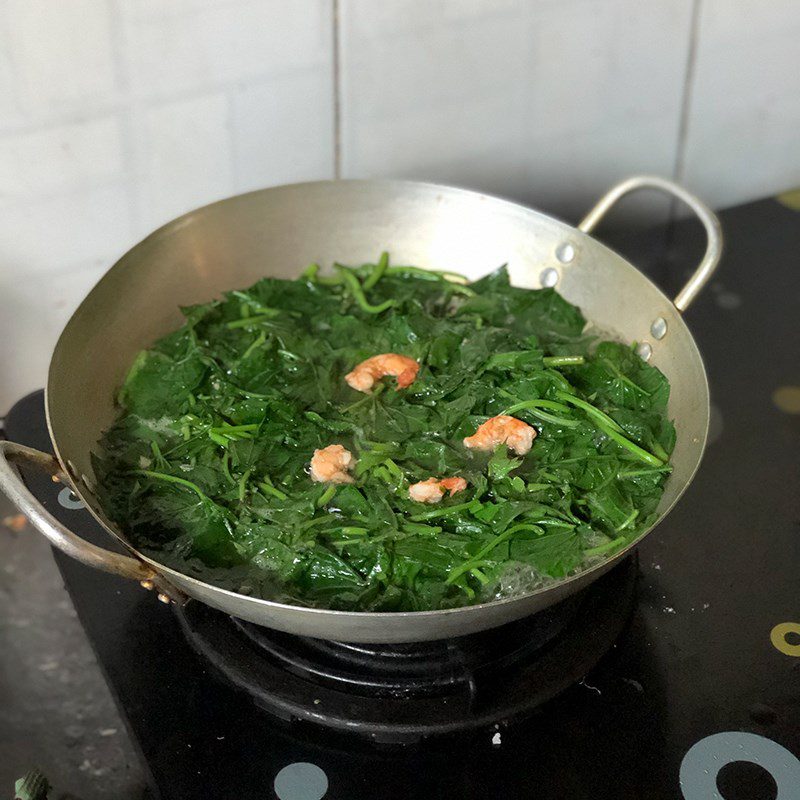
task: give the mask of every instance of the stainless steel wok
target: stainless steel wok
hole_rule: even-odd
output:
[[[386,248],[395,261],[429,268],[454,269],[474,279],[507,262],[513,283],[529,288],[554,285],[596,325],[640,346],[640,353],[665,373],[672,385],[669,410],[678,431],[673,466],[660,507],[661,520],[691,482],[705,448],[709,416],[709,393],[702,358],[681,315],[714,271],[721,253],[720,223],[707,207],[680,187],[659,177],[634,177],[614,187],[576,228],[520,205],[470,191],[421,183],[377,180],[304,183],[268,189],[231,198],[194,211],[162,227],[123,256],[90,292],[64,329],[52,356],[46,390],[48,426],[57,458],[10,442],[0,442],[0,486],[53,545],[86,564],[138,581],[157,590],[164,601],[193,598],[225,612],[268,627],[319,638],[359,642],[405,642],[450,637],[494,627],[548,607],[591,583],[626,555],[645,535],[601,564],[561,582],[520,597],[451,610],[395,613],[344,612],[292,606],[233,593],[174,571],[136,551],[98,505],[90,452],[115,415],[114,396],[136,354],[182,323],[179,306],[208,301],[223,290],[249,285],[265,275],[293,278],[309,263],[364,263]],[[673,302],[628,262],[588,234],[621,196],[643,188],[660,190],[687,203],[705,225],[709,244],[699,267]],[[128,556],[91,545],[56,521],[28,491],[12,467],[12,462],[36,464],[69,483],[102,525],[125,546]]]

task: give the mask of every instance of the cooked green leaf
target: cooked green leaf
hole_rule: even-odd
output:
[[[676,433],[666,414],[669,386],[665,377],[626,346],[584,334],[583,314],[551,289],[533,291],[513,287],[504,268],[466,286],[451,275],[391,264],[384,253],[377,262],[352,268],[336,265],[335,275],[322,277],[314,264],[295,282],[269,278],[212,302],[183,309],[186,323],[137,357],[119,393],[120,414],[94,456],[102,504],[141,549],[164,563],[226,588],[292,603],[349,610],[419,610],[454,607],[517,593],[570,574],[620,548],[652,523],[669,469]],[[507,412],[538,430],[531,452],[522,457],[500,445],[492,452],[469,451],[462,443],[486,419]],[[412,386],[399,390],[393,377],[382,378],[369,395],[352,390],[343,377],[361,361],[379,353],[400,353],[420,361],[420,370]],[[307,468],[314,451],[332,444],[342,444],[356,458],[352,484],[326,486],[310,480]],[[410,500],[408,489],[415,481],[458,476],[466,479],[467,489],[432,506]]]

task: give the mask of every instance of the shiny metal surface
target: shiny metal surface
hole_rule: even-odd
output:
[[[656,189],[679,199],[693,210],[705,228],[707,239],[707,246],[703,258],[693,274],[674,300],[675,307],[680,311],[686,310],[716,269],[722,254],[722,233],[718,218],[704,203],[678,184],[658,176],[634,176],[620,183],[607,192],[583,220],[578,225],[579,230],[588,233],[594,230],[599,222],[617,201],[628,194],[643,189]]]
[[[669,409],[678,433],[671,474],[659,509],[663,517],[682,494],[698,467],[705,446],[709,416],[708,385],[700,354],[676,306],[628,262],[581,230],[520,205],[465,190],[420,183],[370,180],[295,184],[242,195],[194,211],[164,226],[127,253],[99,282],[72,317],[57,344],[50,367],[46,400],[49,429],[59,459],[89,511],[123,543],[126,539],[104,515],[96,500],[90,454],[102,431],[115,417],[114,395],[136,353],[182,323],[178,306],[206,301],[228,288],[247,285],[266,275],[293,278],[309,263],[363,263],[388,248],[394,261],[439,269],[454,269],[474,279],[506,263],[514,284],[538,289],[542,273],[555,269],[558,291],[581,308],[594,325],[627,341],[643,341],[656,317],[664,318],[668,334],[650,342],[652,363],[665,373],[673,386]],[[538,611],[581,589],[609,569],[645,536],[647,531],[627,549],[583,573],[523,597],[446,611],[391,613],[340,612],[289,606],[228,592],[166,568],[126,547],[168,582],[191,597],[246,620],[298,634],[345,641],[384,642],[419,641],[460,635],[493,627]],[[685,306],[708,278],[719,256],[719,240],[710,238],[709,253],[681,296]],[[614,188],[582,223],[591,228],[620,195],[656,180],[640,177]],[[695,198],[679,190],[704,220],[715,221],[712,213]],[[37,511],[32,521],[47,534],[48,521]],[[0,486],[9,478],[0,470]]]
[[[0,441],[0,482],[9,498],[28,518],[34,525],[55,547],[87,564],[127,578],[145,580],[154,577],[154,571],[138,559],[113,553],[88,543],[69,530],[48,513],[17,477],[12,468],[12,464],[26,462],[43,470],[56,478],[62,470],[59,462],[51,455],[7,441]]]
[[[121,555],[96,546],[84,540],[57,520],[40,504],[14,471],[13,465],[29,464],[51,475],[54,480],[61,481],[63,473],[60,463],[52,455],[8,441],[0,441],[0,485],[7,496],[29,520],[53,545],[68,555],[88,565],[123,577],[137,580],[148,589],[157,589],[169,599],[183,600],[181,593],[173,587],[152,567],[136,557]]]

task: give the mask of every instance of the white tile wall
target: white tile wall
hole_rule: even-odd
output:
[[[42,384],[54,339],[78,301],[112,261],[146,233],[175,215],[223,196],[271,184],[343,176],[394,175],[455,183],[521,199],[574,219],[614,180],[642,170],[677,176],[720,206],[800,183],[800,160],[795,142],[800,116],[797,70],[800,6],[792,0],[651,0],[212,0],[0,0],[0,414],[21,394]],[[667,212],[665,203],[631,204],[651,218]],[[695,43],[693,70],[687,71],[691,42]]]
[[[202,202],[218,199],[234,193],[232,150],[229,132],[229,102],[225,93],[219,92],[185,99],[145,106],[135,119],[136,161],[140,168],[137,184],[138,220],[147,228],[153,228]]]
[[[0,139],[0,203],[7,198],[15,200],[14,204],[61,192],[68,192],[75,187],[108,183],[124,173],[124,161],[121,126],[116,115],[106,115],[79,122],[43,128],[29,128],[23,132],[11,133]]]
[[[231,133],[235,158],[235,179],[237,191],[247,191],[270,185],[309,180],[334,178],[333,149],[334,136],[333,99],[333,79],[329,70],[313,67],[285,74],[260,82],[238,87],[232,92]]]
[[[82,297],[117,257],[151,230],[187,210],[237,192],[277,183],[334,177],[333,0],[168,0],[0,0],[0,415],[22,394],[43,385],[50,353],[61,328]]]
[[[54,119],[60,114],[81,113],[84,105],[115,101],[118,86],[112,49],[111,26],[108,3],[93,0],[6,0],[1,6],[7,52],[12,65],[12,74],[16,92],[16,101],[28,119]]]
[[[342,0],[342,169],[347,176],[399,175],[468,184],[492,192],[513,196],[573,217],[614,181],[635,170],[672,174],[678,149],[679,118],[690,33],[691,1],[685,0],[642,4],[639,0],[584,0],[580,2],[429,3],[424,6],[407,0]]]
[[[703,0],[698,29],[698,50],[691,96],[684,166],[681,178],[716,205],[729,205],[800,184],[800,4],[794,0],[773,0],[766,4],[757,0]]]
[[[188,91],[206,91],[210,85],[236,82],[271,74],[281,74],[315,65],[330,68],[330,58],[332,13],[330,0],[262,0],[217,2],[198,0],[171,0],[164,2],[149,0],[122,0],[120,6],[131,90],[137,95],[149,97]]]
[[[118,183],[105,186],[89,187],[74,191],[5,202],[0,206],[0,287],[25,280],[34,275],[58,274],[89,264],[100,258],[107,258],[119,252],[121,243],[132,243],[127,187]],[[21,309],[12,306],[9,310],[13,313],[20,313]],[[41,299],[47,301],[47,293]]]
[[[59,334],[75,308],[108,267],[110,260],[100,258],[91,263],[45,274],[26,275],[24,280],[4,280],[0,284],[0,302],[2,309],[0,316],[0,377],[0,410],[5,412],[10,404],[27,392],[43,385],[52,349]]]

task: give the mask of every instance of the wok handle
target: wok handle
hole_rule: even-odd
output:
[[[84,540],[53,517],[27,488],[12,465],[18,463],[26,463],[39,468],[56,478],[63,475],[59,462],[52,455],[8,441],[0,441],[0,488],[17,507],[48,540],[54,546],[71,557],[87,565],[122,577],[135,579],[148,589],[157,588],[161,601],[168,602],[174,597],[180,597],[180,592],[168,585],[156,571],[143,561],[98,547]]]
[[[680,200],[692,209],[704,226],[707,236],[707,245],[705,253],[694,273],[673,301],[678,311],[685,311],[715,271],[720,260],[723,248],[721,227],[717,216],[702,201],[682,187],[667,179],[655,176],[634,176],[616,185],[605,194],[578,225],[579,230],[590,234],[605,215],[621,198],[630,193],[642,189],[656,189]]]

